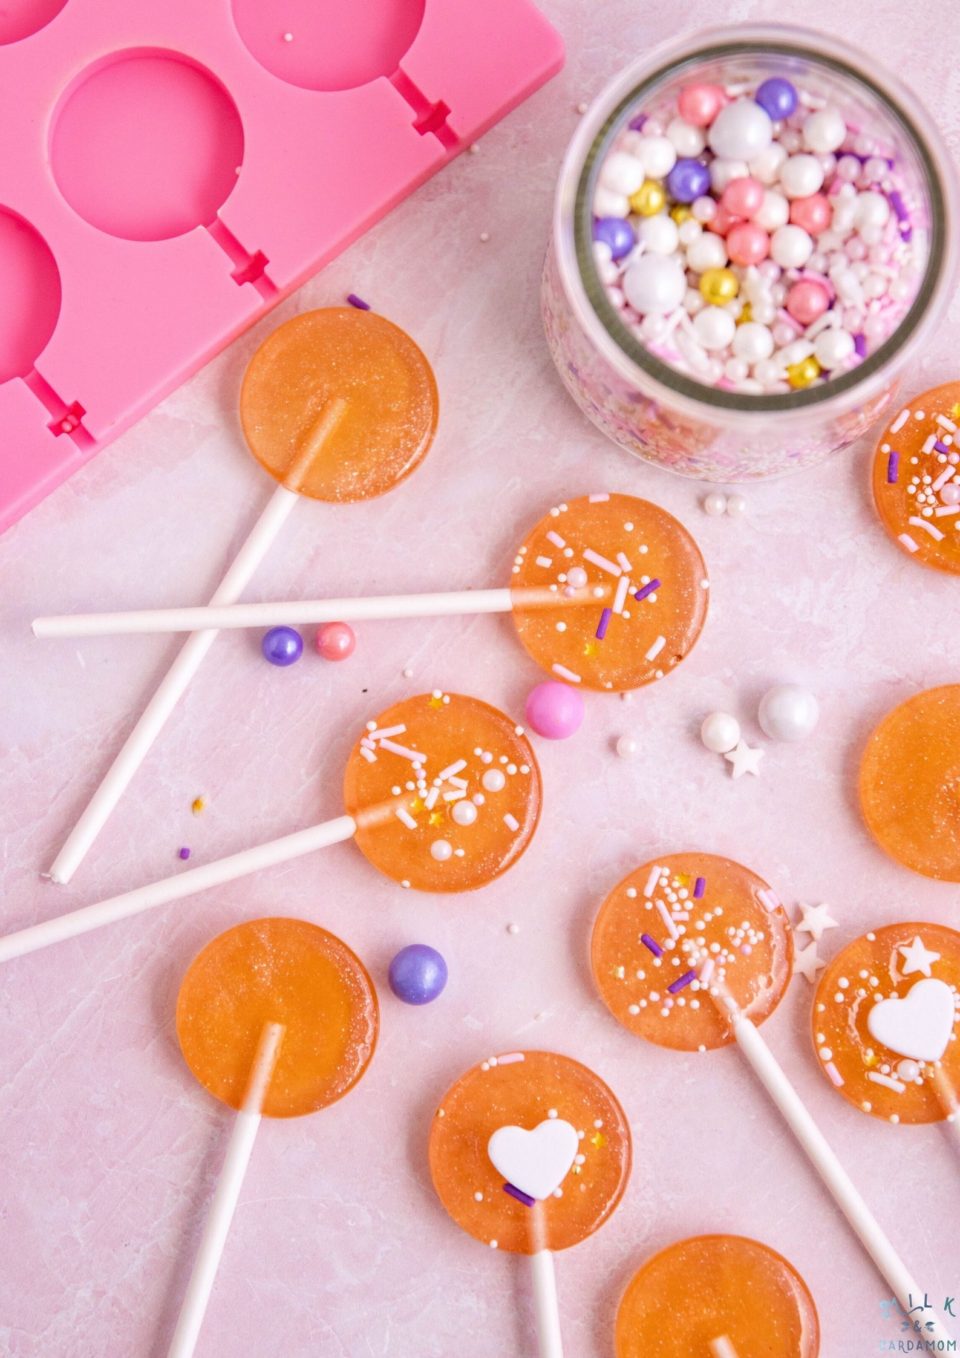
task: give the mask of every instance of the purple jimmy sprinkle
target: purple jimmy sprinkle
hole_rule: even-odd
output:
[[[370,310],[370,304],[365,301],[353,292],[347,295],[347,302],[352,306],[358,309],[366,311]]]
[[[702,877],[697,877],[694,888],[693,897],[695,899],[701,899],[704,895],[706,887],[706,879]]]
[[[643,128],[647,120],[647,114],[639,114],[630,121],[628,125],[629,129],[635,131],[642,131]]]
[[[641,941],[655,957],[660,957],[664,954],[658,943],[651,938],[647,933],[641,934]]]
[[[666,987],[671,994],[675,994],[684,988],[697,978],[695,970],[690,970]]]
[[[913,232],[911,226],[907,225],[901,227],[900,235],[902,240],[909,243],[912,239]]]
[[[189,847],[184,846],[179,849],[178,857],[184,861],[190,858],[191,850]]]
[[[635,592],[634,597],[637,601],[642,601],[649,595],[657,589],[661,587],[661,583],[659,579],[653,579],[643,586]]]
[[[943,454],[949,454],[949,448],[941,439],[937,439],[933,446],[936,451]]]
[[[535,1203],[535,1199],[510,1183],[505,1183],[503,1186],[505,1192],[528,1207],[532,1207]]]
[[[899,453],[896,451],[890,451],[888,458],[886,479],[888,484],[896,484],[898,480]]]
[[[898,220],[902,222],[909,219],[909,214],[903,200],[902,196],[898,190],[894,190],[888,196],[888,200],[893,211]]]
[[[854,336],[855,347],[855,351],[860,358],[865,357],[867,352],[867,342],[864,334],[859,333]]]
[[[602,610],[600,620],[596,630],[596,634],[597,639],[603,640],[606,634],[610,619],[612,615],[612,611],[608,606]]]

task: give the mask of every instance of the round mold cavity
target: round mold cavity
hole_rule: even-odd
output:
[[[232,0],[233,15],[240,37],[252,55],[267,71],[289,84],[316,91],[337,91],[355,88],[394,73],[416,37],[423,19],[426,0],[366,0],[360,5],[339,0],[282,0],[274,6],[259,0]]]
[[[244,136],[239,114],[228,92],[210,71],[179,53],[166,50],[130,50],[112,54],[84,70],[63,97],[53,123],[50,149],[51,167],[60,191],[73,209],[91,225],[113,236],[134,241],[163,241],[211,223],[234,187],[243,156]]]
[[[30,373],[55,330],[61,306],[61,281],[56,261],[48,245],[32,225],[10,209],[0,206],[0,384]]]
[[[42,30],[55,18],[66,5],[67,0],[0,0],[0,45],[8,45],[22,40]]]

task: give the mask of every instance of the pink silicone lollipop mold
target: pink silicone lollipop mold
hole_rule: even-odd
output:
[[[30,36],[45,27],[63,8],[68,0],[6,0],[0,11],[0,45],[12,44]]]

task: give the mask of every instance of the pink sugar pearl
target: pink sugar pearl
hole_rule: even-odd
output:
[[[800,280],[790,288],[786,301],[786,308],[789,314],[802,325],[807,326],[820,317],[828,308],[829,298],[825,288],[820,284],[811,280]]]
[[[694,126],[703,127],[710,125],[726,102],[726,96],[722,88],[716,85],[700,84],[684,87],[679,94],[678,108],[681,118]]]
[[[727,232],[726,241],[729,257],[734,263],[745,266],[758,264],[768,256],[770,243],[768,233],[754,222],[739,222]]]
[[[829,200],[821,192],[807,197],[792,200],[790,211],[790,223],[801,227],[813,236],[820,234],[830,225],[832,215]]]
[[[744,218],[752,218],[760,209],[764,200],[765,188],[759,181],[750,177],[732,179],[722,192],[720,200],[722,208],[735,217]]]
[[[715,214],[706,224],[708,230],[725,237],[730,229],[741,220],[732,214],[720,203]]]
[[[348,624],[341,622],[332,622],[319,627],[316,638],[316,649],[324,659],[332,661],[346,660],[354,651],[356,646],[356,637],[354,631]]]
[[[564,739],[573,735],[580,727],[584,714],[584,701],[580,693],[569,685],[555,681],[546,681],[533,688],[527,697],[525,711],[528,724],[537,734],[552,740]]]

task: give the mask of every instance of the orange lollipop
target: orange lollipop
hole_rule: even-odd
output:
[[[472,1068],[448,1090],[437,1109],[430,1132],[429,1159],[433,1184],[446,1210],[462,1229],[493,1249],[503,1249],[531,1256],[541,1353],[546,1358],[561,1354],[559,1319],[551,1252],[577,1244],[598,1229],[619,1205],[631,1168],[631,1137],[625,1114],[611,1091],[591,1070],[570,1058],[550,1052],[524,1051],[493,1057]]]
[[[894,1123],[927,1123],[956,1117],[960,1087],[960,1043],[957,1039],[960,998],[960,932],[930,923],[907,922],[876,929],[853,941],[830,963],[818,982],[811,1025],[820,1068],[840,1094],[863,1111]]]
[[[632,1278],[621,1301],[616,1318],[616,1358],[817,1358],[819,1351],[819,1321],[814,1301],[803,1278],[786,1259],[759,1241],[732,1235],[709,1235],[677,1241],[648,1260]]]
[[[318,1111],[342,1097],[364,1074],[372,1057],[378,1033],[379,1013],[375,990],[361,962],[339,939],[305,920],[270,918],[244,923],[216,937],[193,961],[182,983],[177,1004],[177,1030],[183,1055],[193,1074],[210,1093],[238,1111],[167,1358],[192,1358],[262,1117],[294,1117]]]
[[[901,408],[881,434],[873,460],[872,481],[875,504],[884,529],[899,547],[922,564],[947,572],[960,573],[960,447],[957,440],[960,427],[960,382],[952,382],[926,391],[907,406]]]
[[[880,847],[901,864],[928,877],[955,882],[960,881],[960,685],[946,685],[916,694],[889,713],[870,735],[861,763],[859,785],[860,802],[867,828]]]

